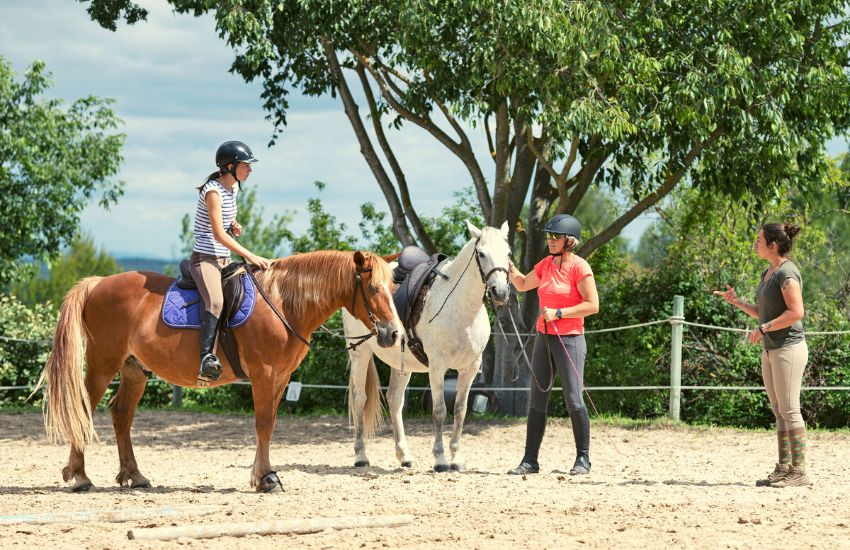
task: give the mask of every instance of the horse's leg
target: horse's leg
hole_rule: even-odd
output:
[[[111,413],[118,449],[120,466],[116,481],[120,486],[129,486],[133,488],[145,488],[150,487],[150,482],[139,471],[134,455],[130,434],[135,411],[146,387],[147,377],[142,370],[141,365],[131,356],[120,369],[121,381],[111,408]]]
[[[269,455],[270,443],[276,420],[276,410],[291,375],[290,373],[275,381],[274,388],[269,379],[261,380],[252,380],[252,390],[255,415],[255,425],[257,437],[257,448],[251,474],[251,486],[256,488],[257,492],[271,492],[281,483],[271,467]]]
[[[371,352],[366,345],[361,348],[349,351],[350,363],[349,394],[349,409],[354,428],[355,442],[354,446],[355,454],[355,467],[366,467],[370,465],[366,452],[364,418],[364,411],[367,401],[366,385]]]
[[[91,405],[93,415],[97,406],[122,363],[124,358],[97,357],[95,353],[89,352],[87,356],[87,368],[85,378],[85,385]],[[75,480],[71,491],[78,492],[88,491],[93,485],[85,472],[84,450],[71,446],[70,453],[67,465],[63,468],[62,473],[64,481]]]
[[[443,441],[443,428],[447,413],[444,392],[444,384],[445,370],[431,368],[429,379],[433,404],[432,414],[434,425],[434,431],[435,439],[433,448],[433,452],[435,459],[434,470],[438,472],[444,472],[449,470],[449,464],[446,460],[444,452]],[[433,365],[433,357],[431,360]]]
[[[469,392],[474,379],[478,372],[478,368],[481,361],[480,356],[476,361],[465,370],[458,372],[455,401],[453,431],[450,443],[451,459],[451,469],[457,471],[465,471],[465,464],[460,452],[460,444],[466,412]]]
[[[391,369],[391,373],[390,380],[387,392],[387,400],[389,408],[395,443],[396,455],[402,467],[408,468],[414,466],[414,461],[409,450],[404,429],[402,413],[405,397],[405,391],[411,376],[410,372],[403,373],[395,369]]]

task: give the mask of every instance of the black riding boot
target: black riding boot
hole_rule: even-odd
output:
[[[211,382],[215,382],[220,378],[222,370],[222,366],[219,360],[215,354],[216,339],[219,319],[214,315],[208,311],[204,311],[201,317],[200,346],[200,368],[197,380],[197,386],[206,386]]]
[[[569,473],[572,475],[589,474],[591,466],[589,458],[590,428],[588,413],[586,407],[582,409],[570,412],[570,416],[575,443],[576,451],[576,458],[574,464]]]
[[[508,472],[509,474],[522,475],[539,472],[538,456],[540,448],[545,431],[547,416],[546,412],[541,412],[529,411],[526,436],[525,453],[520,465]]]

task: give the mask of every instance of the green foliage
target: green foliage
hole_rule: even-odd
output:
[[[46,361],[56,322],[56,311],[50,304],[37,304],[29,307],[13,296],[0,293],[0,360],[0,386],[26,386],[34,383],[40,374],[43,366]],[[0,405],[22,405],[29,394],[29,390],[0,391]]]
[[[111,101],[89,96],[75,101],[66,107],[61,100],[49,98],[46,94],[51,83],[43,62],[34,62],[21,81],[16,80],[9,64],[0,56],[0,189],[0,209],[3,213],[4,230],[0,234],[0,287],[19,276],[28,277],[31,273],[19,269],[24,257],[46,262],[73,240],[78,233],[80,213],[94,196],[100,193],[99,204],[104,207],[114,204],[122,194],[123,183],[110,180],[119,169],[124,135],[114,131],[121,122],[108,107]]]
[[[39,303],[49,303],[58,308],[65,294],[76,282],[85,277],[95,275],[106,276],[120,271],[115,259],[103,249],[97,250],[92,237],[87,235],[76,238],[62,256],[50,264],[47,275],[41,275],[29,281],[13,283],[11,287],[11,293],[27,304],[32,305]]]

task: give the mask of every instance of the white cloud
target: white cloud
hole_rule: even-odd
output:
[[[311,182],[319,180],[329,184],[322,197],[324,207],[353,230],[360,218],[359,205],[369,200],[385,211],[386,203],[363,157],[339,100],[304,97],[293,91],[287,125],[275,148],[265,148],[274,130],[262,108],[261,86],[228,73],[234,54],[216,34],[213,18],[175,15],[165,0],[145,0],[140,3],[150,10],[149,20],[132,26],[120,25],[117,32],[106,31],[90,20],[83,4],[66,0],[3,0],[3,17],[0,21],[0,50],[19,73],[35,59],[44,59],[56,82],[51,95],[69,100],[88,95],[116,98],[115,111],[125,122],[125,162],[118,177],[126,182],[126,193],[109,212],[93,205],[84,211],[82,229],[93,234],[96,242],[116,254],[148,255],[169,258],[176,253],[182,216],[194,209],[195,187],[212,170],[215,147],[224,140],[239,139],[249,143],[261,160],[247,185],[255,185],[267,216],[298,209],[293,226],[297,232],[306,226],[305,206],[309,197],[318,195]],[[405,172],[417,212],[432,216],[453,202],[452,193],[472,183],[462,163],[424,131],[410,124],[402,132],[386,131]],[[468,130],[478,153],[487,153],[482,130]],[[485,158],[478,159],[486,175],[492,174],[493,162]]]

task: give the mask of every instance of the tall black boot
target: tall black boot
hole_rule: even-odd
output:
[[[569,473],[572,475],[589,474],[591,466],[589,458],[590,430],[589,417],[586,407],[575,411],[570,411],[570,416],[575,443],[576,451],[576,458],[574,464]]]
[[[205,310],[201,316],[200,345],[200,368],[197,380],[197,386],[207,386],[211,382],[215,382],[220,378],[222,370],[222,366],[215,353],[216,338],[219,320],[215,315]]]
[[[529,411],[526,436],[525,453],[520,465],[508,472],[509,474],[522,475],[539,472],[538,456],[540,448],[545,431],[547,416],[546,412],[541,412]]]

